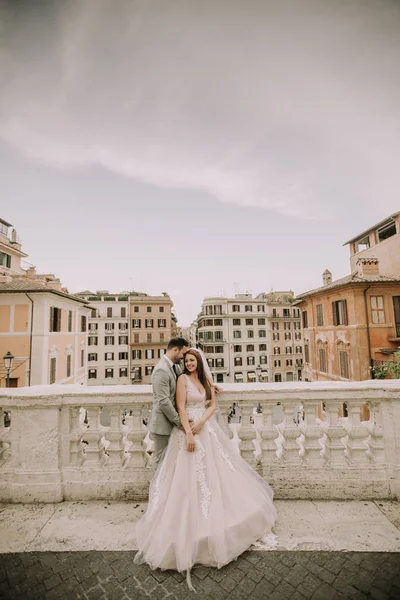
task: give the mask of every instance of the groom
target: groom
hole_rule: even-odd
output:
[[[153,371],[151,381],[153,388],[153,405],[151,417],[148,426],[150,433],[150,437],[154,443],[155,463],[158,464],[160,460],[164,450],[168,444],[170,434],[172,430],[173,426],[181,426],[180,419],[176,407],[176,383],[177,379],[182,372],[179,364],[182,360],[189,347],[189,342],[183,338],[177,337],[170,340],[167,347],[167,351],[155,367]]]

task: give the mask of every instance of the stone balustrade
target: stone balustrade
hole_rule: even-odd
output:
[[[227,422],[232,404],[236,403],[235,415],[230,426],[233,444],[242,455],[272,486],[277,498],[304,499],[400,499],[400,380],[385,381],[377,380],[364,382],[337,382],[257,384],[226,384],[218,397],[221,414]],[[115,499],[139,500],[146,498],[153,468],[145,422],[152,404],[151,386],[107,386],[95,387],[50,385],[16,389],[0,389],[0,502],[58,502],[66,500]],[[362,420],[367,413],[369,420]],[[6,424],[3,416],[7,412]]]

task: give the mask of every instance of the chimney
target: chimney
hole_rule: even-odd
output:
[[[62,291],[62,286],[60,280],[54,279],[54,280],[46,282],[46,286],[50,288],[58,291]]]
[[[34,279],[36,276],[36,269],[33,265],[32,267],[29,267],[26,271],[26,277]]]
[[[375,276],[380,276],[379,267],[379,262],[378,258],[371,257],[373,258],[359,258],[356,263],[358,275],[362,277]]]
[[[325,286],[330,284],[331,282],[332,284],[332,274],[327,268],[322,275],[323,279],[323,285]]]

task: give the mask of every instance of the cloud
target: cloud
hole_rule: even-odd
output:
[[[277,2],[265,0],[118,0],[72,0],[26,3],[17,1],[0,4],[0,137],[32,158],[57,167],[74,168],[95,164],[155,186],[206,190],[222,202],[269,209],[310,218],[329,218],[356,205],[370,211],[378,202],[391,210],[398,204],[400,139],[400,96],[397,73],[400,62],[400,8],[395,2],[384,0],[375,3],[364,0],[281,0]]]

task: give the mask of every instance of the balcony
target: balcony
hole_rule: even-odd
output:
[[[221,410],[226,419],[234,401],[240,407],[241,421],[232,431],[242,455],[273,487],[277,498],[291,499],[400,499],[400,380],[385,381],[346,382],[224,384],[224,391],[219,396]],[[11,417],[11,427],[5,427],[3,418],[0,424],[0,502],[60,502],[64,500],[127,499],[146,499],[152,471],[147,432],[142,420],[148,416],[152,401],[151,385],[93,387],[51,385],[0,391],[0,407]],[[370,421],[361,421],[361,414],[365,412],[365,403],[369,407]],[[340,419],[339,412],[345,402],[349,416]],[[315,416],[322,402],[325,407],[320,420]],[[254,409],[260,405],[263,413],[255,416]]]

